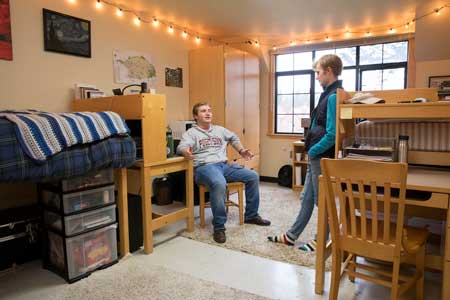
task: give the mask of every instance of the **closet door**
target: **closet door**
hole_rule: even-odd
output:
[[[247,53],[245,53],[244,60],[244,125],[245,147],[251,150],[257,156],[260,152],[260,111],[259,80],[259,61],[257,57]]]
[[[216,46],[214,47],[210,47],[192,50],[189,53],[189,119],[192,115],[192,108],[195,103],[202,101],[206,101],[211,105],[213,112],[213,123],[218,125],[225,126],[225,108],[223,103],[224,99],[225,82],[224,81],[224,46]]]
[[[245,141],[243,132],[244,124],[244,52],[230,48],[225,48],[225,53],[224,57],[225,65],[225,127],[238,135],[243,145],[245,146]],[[230,146],[227,153],[229,160],[234,160],[239,158],[241,156]]]

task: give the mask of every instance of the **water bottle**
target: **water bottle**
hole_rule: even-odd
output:
[[[174,145],[172,131],[170,127],[171,126],[167,126],[166,131],[166,140],[167,142],[166,146],[167,154],[167,158],[175,156],[174,155]]]
[[[398,152],[398,161],[401,162],[407,163],[408,148],[408,144],[409,136],[405,135],[399,135]]]

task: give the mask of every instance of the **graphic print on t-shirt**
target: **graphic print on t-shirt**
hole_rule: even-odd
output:
[[[222,146],[222,140],[218,137],[208,137],[199,140],[199,146],[201,150],[204,150],[208,148],[219,148],[219,150]]]

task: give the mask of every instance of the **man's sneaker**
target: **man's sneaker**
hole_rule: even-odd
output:
[[[216,243],[224,243],[226,242],[226,238],[225,229],[218,229],[220,230],[215,230],[213,234],[213,238]]]
[[[257,216],[251,219],[248,219],[244,221],[244,223],[251,224],[253,224],[261,226],[268,226],[272,223],[268,220],[263,219],[260,215],[257,215]]]

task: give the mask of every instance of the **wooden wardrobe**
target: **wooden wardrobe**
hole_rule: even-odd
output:
[[[259,171],[260,136],[260,115],[259,78],[259,61],[257,57],[249,53],[226,46],[222,45],[192,50],[189,53],[189,63],[190,109],[196,102],[207,101],[211,105],[213,112],[213,123],[227,128],[237,134],[245,148],[250,149],[256,156],[250,161],[244,161],[236,151],[229,146],[228,155],[229,160]]]

